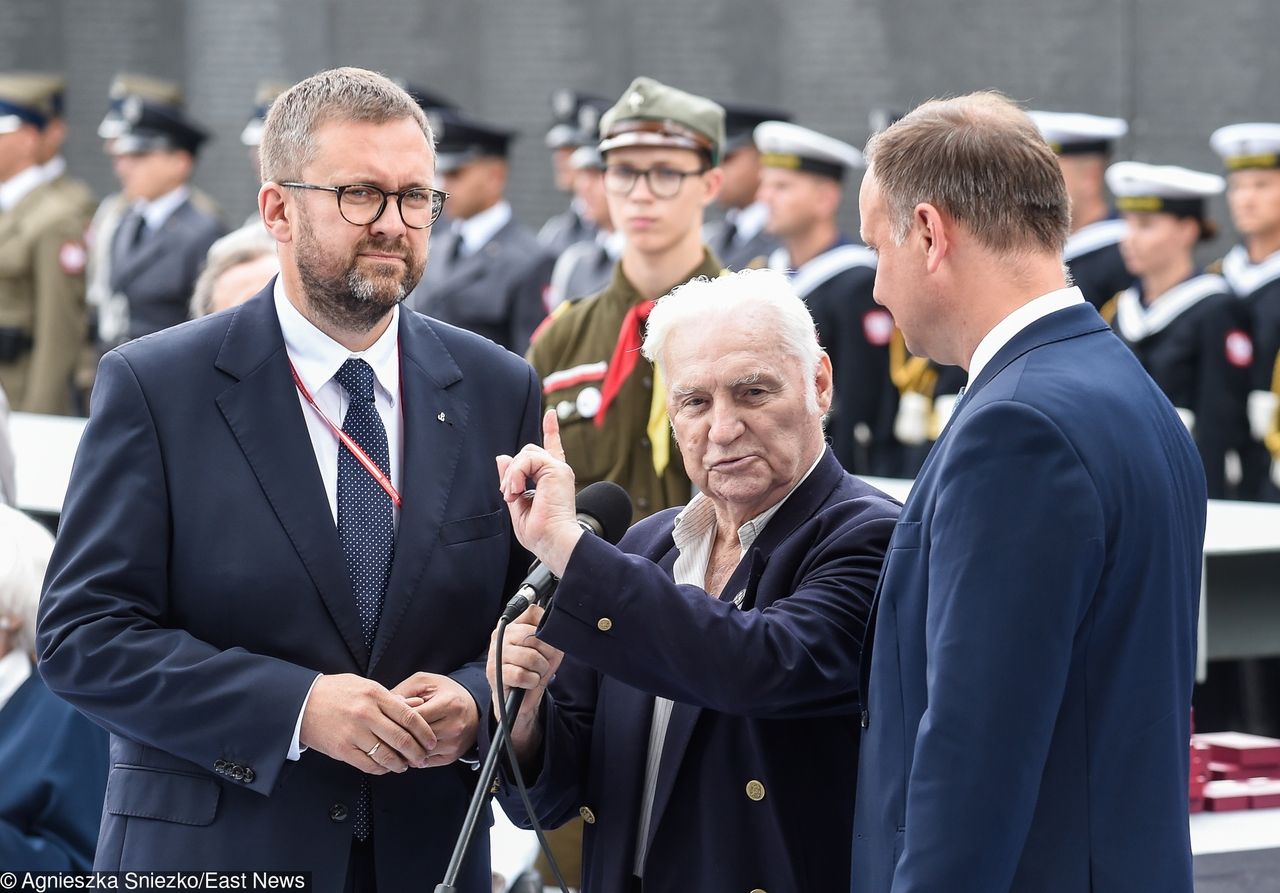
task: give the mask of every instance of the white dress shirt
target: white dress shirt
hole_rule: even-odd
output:
[[[273,297],[288,356],[303,383],[322,412],[340,428],[349,403],[349,394],[333,377],[348,358],[362,358],[373,368],[375,405],[387,433],[391,483],[399,492],[402,484],[403,435],[400,402],[400,361],[398,347],[398,306],[394,308],[388,328],[371,347],[361,352],[352,352],[315,327],[286,297],[282,277],[276,276]],[[337,521],[337,466],[340,444],[335,434],[300,392],[298,397],[335,525]],[[302,718],[306,708],[305,699],[296,724],[288,756],[292,760],[298,759],[302,751],[299,740]],[[393,522],[398,525],[399,510],[393,506]]]
[[[142,215],[147,234],[155,234],[190,196],[190,188],[184,184],[150,201],[138,201],[132,204],[132,210]]]
[[[7,180],[0,182],[0,212],[6,212],[11,210],[33,190],[44,183],[44,176],[42,167],[38,165],[33,165],[16,174]]]
[[[698,492],[674,519],[673,540],[679,554],[673,568],[673,578],[676,583],[704,588],[706,572],[713,548],[717,528],[714,502],[703,493]],[[637,854],[634,871],[637,877],[642,877],[657,780],[673,703],[670,699],[655,696],[637,842]],[[744,557],[770,521],[790,496],[812,473],[826,452],[824,447],[817,459],[791,491],[771,507],[743,524],[737,532],[741,548],[740,557]],[[740,607],[742,592],[735,596],[734,603]]]
[[[1072,286],[1051,292],[1036,298],[1015,310],[998,323],[978,344],[970,362],[966,389],[976,380],[984,368],[999,351],[1024,329],[1045,316],[1074,305],[1084,303],[1085,299],[1078,287]]]
[[[501,200],[489,208],[465,220],[459,220],[454,223],[455,230],[461,239],[461,256],[471,256],[480,250],[492,240],[495,235],[509,223],[513,215],[511,206],[506,200]]]

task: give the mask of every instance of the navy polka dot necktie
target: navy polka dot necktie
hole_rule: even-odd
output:
[[[337,499],[339,536],[344,548],[353,592],[365,643],[370,652],[379,623],[394,552],[394,533],[392,501],[376,480],[344,446],[338,452]],[[389,478],[390,474],[388,441],[384,425],[374,403],[374,373],[368,362],[352,357],[346,361],[333,378],[349,392],[350,400],[343,422],[343,429]],[[370,790],[367,777],[363,782],[356,812],[354,833],[359,840],[366,840],[371,832]]]

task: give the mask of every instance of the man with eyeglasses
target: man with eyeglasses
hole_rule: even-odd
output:
[[[427,237],[446,196],[435,188],[431,129],[414,99],[381,75],[348,67],[313,75],[275,99],[264,126],[259,210],[279,252],[281,274],[247,303],[112,350],[102,360],[92,412],[69,488],[39,628],[40,667],[50,687],[112,733],[112,769],[97,852],[98,869],[309,870],[315,891],[409,891],[443,875],[475,778],[465,763],[488,692],[483,656],[502,605],[528,566],[499,495],[493,456],[512,453],[539,435],[538,382],[522,359],[482,338],[400,307],[427,261]],[[488,841],[481,835],[466,862],[458,890],[489,891]]]
[[[667,424],[663,391],[654,368],[639,352],[647,317],[657,298],[695,277],[721,275],[721,263],[703,243],[701,228],[705,208],[715,199],[721,184],[720,154],[724,141],[724,110],[713,102],[641,76],[601,119],[599,148],[605,159],[604,184],[612,221],[626,242],[609,287],[591,298],[560,304],[552,318],[537,331],[527,357],[541,378],[544,407],[556,410],[565,454],[580,487],[604,479],[621,484],[631,495],[637,519],[688,501],[692,490]]]

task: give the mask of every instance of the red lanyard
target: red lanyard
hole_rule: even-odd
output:
[[[357,443],[343,430],[332,422],[318,406],[299,376],[290,359],[290,367],[295,385],[301,394],[356,460],[360,463],[387,494],[397,509],[401,507],[401,497],[388,477]]]

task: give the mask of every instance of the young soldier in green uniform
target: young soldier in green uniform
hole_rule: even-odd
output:
[[[69,414],[72,408],[72,376],[85,339],[84,285],[85,250],[82,237],[89,219],[85,205],[49,182],[40,163],[45,129],[53,115],[53,82],[45,75],[0,74],[0,383],[15,411]]]
[[[611,480],[623,486],[632,496],[636,520],[689,500],[692,490],[667,424],[665,400],[654,369],[640,354],[644,323],[655,300],[696,276],[719,276],[722,264],[702,243],[703,210],[715,199],[721,183],[720,155],[724,139],[724,111],[718,104],[646,78],[638,78],[600,121],[601,150],[606,164],[604,181],[612,219],[627,241],[610,285],[600,294],[577,302],[565,302],[535,335],[527,357],[542,379],[544,406],[556,409],[566,456],[581,487],[598,480]]]

